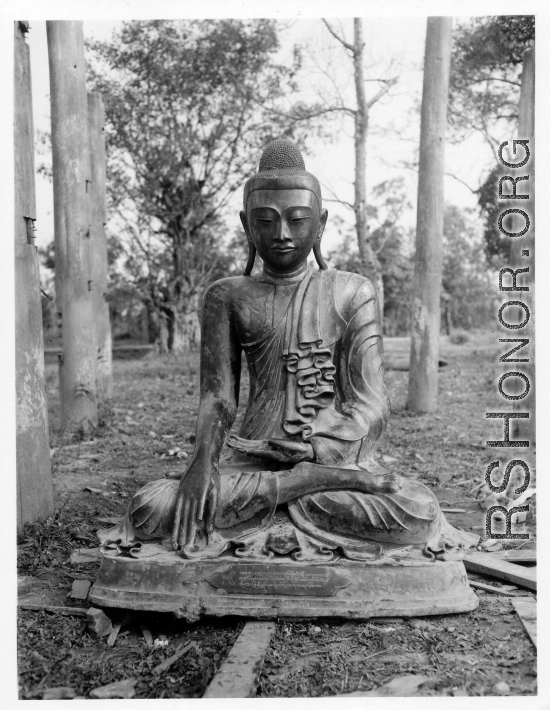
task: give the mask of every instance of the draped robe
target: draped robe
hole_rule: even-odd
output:
[[[225,279],[220,282],[228,295],[230,312],[235,314],[238,337],[247,359],[250,376],[250,396],[239,436],[249,440],[280,438],[311,443],[316,463],[334,468],[363,468],[375,474],[386,471],[373,460],[374,449],[383,432],[390,407],[385,385],[382,343],[376,294],[368,278],[338,270],[316,271],[310,268],[297,280],[278,284],[275,280]],[[408,547],[429,555],[445,555],[450,549],[472,545],[479,538],[452,528],[445,519],[432,492],[421,483],[401,476],[398,492],[369,494],[355,490],[333,490],[303,495],[289,502],[281,523],[273,524],[277,506],[277,471],[293,466],[231,452],[220,460],[221,486],[214,533],[189,556],[215,557],[232,544],[240,556],[256,557],[289,550],[297,560],[332,556],[337,549],[350,559],[368,559]],[[112,541],[117,537],[130,546],[130,540],[169,537],[179,481],[162,480],[149,483],[134,496],[121,530],[103,537]]]

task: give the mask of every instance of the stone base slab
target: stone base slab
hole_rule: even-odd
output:
[[[202,615],[215,616],[235,615],[252,618],[272,619],[277,617],[367,619],[374,617],[395,616],[407,617],[465,612],[477,607],[478,599],[469,586],[463,561],[433,561],[368,564],[341,559],[328,563],[309,563],[292,561],[287,558],[274,558],[261,562],[239,559],[232,556],[200,561],[187,560],[173,554],[160,558],[138,559],[104,556],[97,579],[90,592],[89,600],[98,606],[173,613],[189,622],[197,621]]]

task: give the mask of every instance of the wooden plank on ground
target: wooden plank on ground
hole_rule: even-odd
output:
[[[117,623],[113,625],[113,629],[109,635],[107,639],[107,644],[111,647],[113,647],[115,643],[121,628],[122,624],[122,622],[117,622]]]
[[[21,602],[17,604],[19,609],[34,611],[40,611],[44,610],[53,613],[66,614],[66,615],[87,617],[87,609],[74,607],[70,607],[39,604],[40,603],[33,603]]]
[[[536,550],[525,550],[521,549],[515,550],[503,550],[492,553],[500,559],[510,562],[517,563],[536,563]]]
[[[465,555],[463,562],[466,569],[509,581],[510,582],[536,591],[536,568],[528,568],[500,559],[493,554],[487,553],[476,552]]]
[[[91,585],[92,584],[90,580],[82,579],[77,579],[73,581],[71,590],[69,594],[70,598],[78,600],[86,601]]]
[[[154,668],[152,672],[157,675],[161,674],[163,672],[169,668],[180,658],[193,648],[196,648],[196,644],[194,642],[190,642],[184,646],[181,644],[173,655],[168,658],[160,664]]]
[[[151,631],[145,622],[141,621],[139,625],[143,636],[147,646],[148,647],[153,649],[154,641]]]
[[[246,624],[230,652],[204,693],[203,698],[248,698],[252,696],[263,664],[264,658],[276,628],[276,623],[272,621],[251,621]]]
[[[537,614],[536,599],[524,597],[522,598],[516,598],[512,600],[512,604],[515,610],[522,622],[526,631],[535,647],[537,647]]]
[[[510,591],[496,587],[487,584],[472,580],[469,580],[470,587],[476,588],[493,593],[500,594],[506,596],[515,596],[515,592]]]

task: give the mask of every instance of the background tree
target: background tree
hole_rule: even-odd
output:
[[[384,302],[384,334],[389,335],[406,335],[408,331],[409,319],[410,291],[413,267],[411,230],[406,228],[403,223],[403,217],[410,206],[406,196],[406,188],[403,177],[379,183],[372,188],[372,200],[368,210],[370,226],[370,246],[379,264],[383,282]],[[346,225],[342,218],[334,217],[331,223],[340,235],[340,244],[327,255],[331,266],[343,270],[362,274],[363,266],[358,248],[356,230]]]
[[[494,276],[485,253],[483,236],[478,220],[469,212],[448,203],[445,207],[443,237],[443,267],[442,286],[449,299],[449,313],[452,326],[466,330],[485,326],[493,319],[498,296]]]
[[[90,88],[103,94],[105,102],[111,230],[122,246],[117,265],[158,325],[160,349],[178,352],[197,344],[200,336],[199,312],[201,295],[209,282],[231,271],[235,251],[228,247],[225,219],[232,195],[255,170],[261,151],[270,140],[284,135],[303,145],[306,132],[315,129],[314,119],[304,115],[303,106],[292,106],[291,97],[297,91],[296,74],[301,64],[298,50],[290,67],[275,63],[274,56],[279,48],[276,23],[272,20],[156,21],[126,23],[110,42],[89,42],[88,47]]]
[[[507,171],[498,161],[497,149],[500,143],[516,133],[519,110],[520,93],[524,53],[535,44],[535,17],[531,15],[480,17],[460,22],[454,28],[449,97],[449,141],[459,143],[476,131],[482,136],[492,152],[491,166],[478,186],[469,186],[478,197],[478,202],[484,221],[485,250],[489,259],[508,261],[510,256],[510,241],[499,232],[497,225],[498,216],[502,210],[502,200],[498,200],[498,181]]]
[[[506,140],[517,124],[523,57],[524,51],[533,45],[535,36],[535,16],[526,15],[471,18],[457,24],[453,31],[453,46],[451,64],[448,117],[449,121],[449,140],[459,142],[475,131],[480,133],[493,152],[494,162],[498,162],[497,149],[502,140]]]
[[[353,18],[353,41],[348,41],[342,28],[337,29],[334,25],[325,20],[323,22],[331,36],[344,51],[353,71],[355,94],[355,105],[350,105],[342,95],[333,76],[331,82],[334,87],[334,96],[327,96],[325,90],[324,112],[338,112],[353,119],[354,127],[355,168],[354,181],[354,200],[353,205],[336,199],[354,210],[356,236],[360,260],[356,265],[356,271],[369,277],[373,282],[379,298],[381,314],[384,314],[384,290],[383,269],[369,233],[367,199],[367,176],[366,171],[367,149],[367,138],[369,130],[369,115],[373,106],[384,97],[397,82],[398,78],[389,74],[393,71],[392,62],[379,77],[366,76],[365,45],[362,18]],[[377,89],[367,97],[366,82],[371,82],[377,85]],[[322,70],[330,76],[330,68]]]

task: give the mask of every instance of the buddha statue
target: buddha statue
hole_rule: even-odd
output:
[[[105,547],[136,557],[147,543],[157,542],[187,560],[212,560],[228,554],[240,559],[265,560],[281,554],[296,562],[342,559],[358,561],[388,559],[454,559],[480,538],[452,527],[445,518],[433,493],[419,481],[388,471],[374,460],[374,451],[384,431],[389,411],[377,294],[367,277],[326,267],[319,247],[327,220],[318,180],[306,170],[300,150],[288,140],[276,140],[265,148],[257,172],[245,185],[241,220],[248,240],[249,258],[244,275],[216,280],[204,294],[200,370],[200,398],[194,454],[179,478],[152,481],[134,495],[122,524],[100,534]],[[243,423],[238,435],[230,432],[238,407],[242,352],[246,356],[250,378],[250,392]],[[251,273],[258,254],[263,263],[262,273]],[[307,264],[312,250],[319,268]]]

